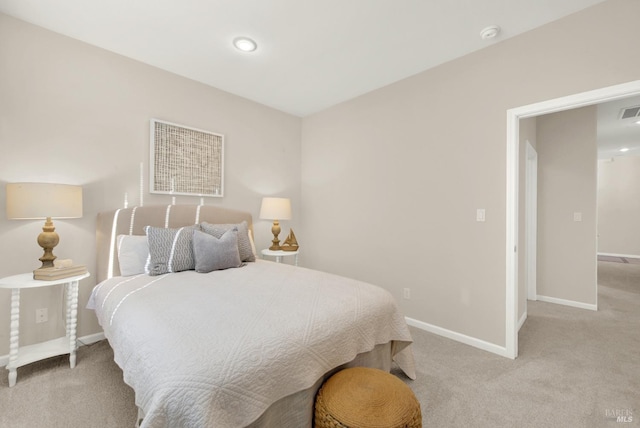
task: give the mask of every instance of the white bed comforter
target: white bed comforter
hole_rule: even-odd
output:
[[[393,298],[387,291],[369,284],[316,271],[263,261],[258,261],[241,268],[202,274],[191,271],[155,276],[114,277],[94,287],[88,307],[94,309],[115,354],[115,361],[123,369],[125,381],[136,391],[136,404],[146,413],[142,427],[243,427],[256,420],[273,402],[311,386],[328,371],[353,359],[357,354],[372,350],[375,345],[392,341],[396,361],[409,377],[416,378],[410,346],[411,337],[403,316],[399,312]]]

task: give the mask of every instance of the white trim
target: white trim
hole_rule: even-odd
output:
[[[85,336],[78,338],[76,343],[78,347],[91,344],[105,339],[104,331],[99,333],[93,334]],[[9,360],[9,354],[0,356],[0,367],[7,365]]]
[[[547,114],[611,101],[640,95],[640,80],[630,82],[598,89],[532,104],[508,110],[519,119]]]
[[[417,320],[407,317],[405,317],[407,324],[425,331],[459,342],[472,346],[476,348],[496,354],[507,358],[508,356],[504,347],[453,331]]]
[[[116,240],[116,236],[118,217],[121,210],[117,209],[114,214],[114,218],[113,218],[111,235],[110,240],[110,248],[109,253],[107,279],[112,278],[114,273],[114,259],[116,252],[115,253]]]
[[[129,235],[133,235],[133,231],[135,219],[135,217],[137,206],[135,206],[132,208],[130,220]]]
[[[521,329],[526,320],[528,316],[527,311],[525,311],[519,321],[517,327],[518,331]]]
[[[517,252],[518,240],[518,220],[519,152],[519,118],[513,110],[507,110],[507,126],[506,205],[506,254],[505,327],[505,346],[506,356],[515,360],[518,354],[518,332],[516,328],[518,308],[518,256]]]
[[[200,222],[199,220],[200,216],[200,212],[201,208],[203,205],[201,204],[197,206],[196,212],[195,223],[193,224],[199,224]],[[202,203],[202,199],[201,197],[201,201]]]
[[[168,205],[166,210],[165,217],[165,228],[169,228],[170,217],[170,213],[172,205]]]
[[[526,188],[525,193],[525,235],[526,239],[525,258],[525,290],[528,300],[535,300],[537,293],[537,174],[538,156],[536,151],[528,140],[526,142],[526,157],[525,170],[526,174],[525,183]]]
[[[519,120],[526,118],[615,100],[640,95],[640,80],[594,90],[507,110],[507,126],[506,169],[507,173],[506,198],[506,293],[506,304],[505,349],[508,356],[514,359],[517,355],[518,349],[516,322],[518,301],[517,290],[517,275],[518,263],[514,250],[517,244],[518,192],[518,166]]]
[[[625,258],[630,258],[639,259],[640,257],[640,255],[629,255],[625,254],[609,253],[604,253],[598,252],[597,255],[600,256],[620,257]]]
[[[99,332],[101,333],[97,333],[89,335],[84,336],[78,339],[79,340],[77,341],[83,345],[89,345],[105,339],[106,339],[104,332]]]
[[[589,304],[581,302],[574,301],[551,297],[546,296],[538,295],[537,300],[544,302],[558,304],[577,308],[590,310],[597,311],[597,304]]]

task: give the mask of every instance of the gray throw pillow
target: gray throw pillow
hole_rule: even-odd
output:
[[[240,254],[241,261],[246,262],[255,262],[255,257],[249,236],[249,230],[247,222],[244,221],[238,224],[212,224],[205,222],[201,223],[201,230],[206,233],[219,238],[228,230],[235,228],[237,228],[238,249]]]
[[[147,235],[150,256],[149,261],[145,269],[152,276],[173,272],[178,272],[186,270],[193,270],[195,267],[195,262],[192,242],[194,230],[199,230],[199,225],[194,225],[175,229],[152,227],[154,226],[146,226],[145,231]]]
[[[240,257],[238,249],[238,234],[236,229],[230,229],[223,234],[219,239],[209,234],[195,230],[193,233],[193,244],[195,259],[195,271],[201,273],[206,273],[217,270],[239,267],[242,263]]]

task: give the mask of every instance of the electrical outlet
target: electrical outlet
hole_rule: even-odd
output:
[[[36,323],[43,323],[48,321],[48,309],[46,308],[36,309]]]
[[[411,292],[410,288],[404,288],[403,291],[403,298],[409,300],[411,297]]]

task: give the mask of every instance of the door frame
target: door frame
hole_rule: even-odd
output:
[[[538,162],[538,155],[535,149],[527,139],[526,143],[525,186],[525,237],[526,241],[525,254],[526,265],[525,280],[525,288],[527,291],[527,298],[524,303],[526,308],[526,300],[537,300],[537,279],[536,275],[537,271],[537,184]]]
[[[519,149],[519,120],[527,118],[602,103],[632,96],[640,96],[640,80],[630,82],[527,105],[507,110],[506,179],[506,284],[505,355],[510,358],[516,358],[518,354],[518,261],[518,235],[519,227],[518,223]]]

